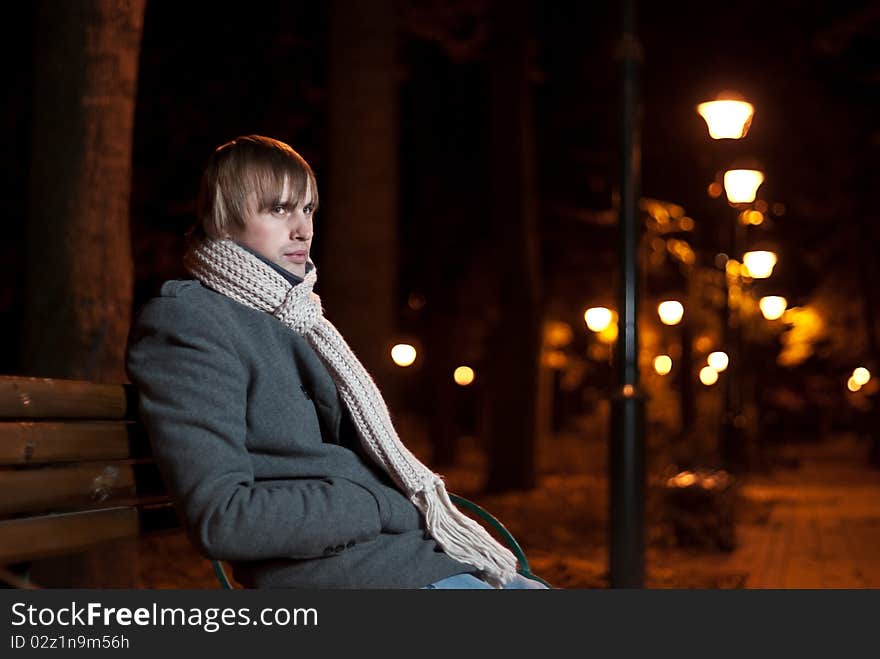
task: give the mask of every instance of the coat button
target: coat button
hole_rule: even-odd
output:
[[[346,543],[345,547],[348,548],[350,548],[354,546],[355,544],[355,540],[354,542],[353,540]]]
[[[323,554],[326,555],[332,554],[334,550],[333,547],[328,547],[330,546],[323,548]]]
[[[345,545],[339,544],[341,545],[337,545],[334,549],[334,551],[338,553],[345,549]]]

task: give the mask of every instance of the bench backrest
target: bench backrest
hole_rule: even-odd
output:
[[[177,530],[180,526],[156,468],[144,430],[137,420],[136,390],[130,385],[110,385],[79,381],[11,376],[0,376],[0,565],[83,551],[106,541]]]

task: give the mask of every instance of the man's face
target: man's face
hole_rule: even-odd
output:
[[[313,237],[312,206],[311,192],[308,188],[301,202],[294,208],[290,201],[291,195],[288,181],[285,181],[283,190],[275,206],[265,210],[256,209],[256,199],[249,209],[245,219],[245,228],[232,235],[233,239],[289,271],[301,277],[305,277],[305,267]]]

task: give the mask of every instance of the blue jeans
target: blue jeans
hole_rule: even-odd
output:
[[[466,573],[454,575],[440,580],[422,588],[423,589],[494,589],[492,585],[478,578],[472,574]],[[503,589],[547,589],[547,586],[539,582],[517,574],[515,578],[503,585]]]

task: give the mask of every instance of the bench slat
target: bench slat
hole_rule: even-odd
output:
[[[95,383],[84,381],[12,376],[0,376],[0,418],[42,418],[122,419],[133,416],[133,389],[128,385]]]
[[[181,532],[180,522],[164,488],[143,427],[137,417],[137,393],[131,384],[106,384],[82,381],[0,375],[0,572],[7,565],[84,552],[104,546],[115,555],[114,541]],[[15,571],[7,571],[7,577],[16,577]]]
[[[0,465],[19,465],[100,460],[110,460],[146,457],[150,456],[150,447],[142,426],[132,422],[120,421],[16,422],[0,422]]]
[[[132,537],[138,535],[140,527],[138,511],[136,507],[122,507],[91,512],[64,514],[0,521],[0,565],[58,555],[79,552],[106,541]]]
[[[106,463],[87,464],[33,469],[0,470],[0,490],[4,495],[0,500],[0,518],[22,513],[29,514],[46,511],[56,512],[99,507],[108,508],[131,502],[136,498],[165,496],[156,464]]]

